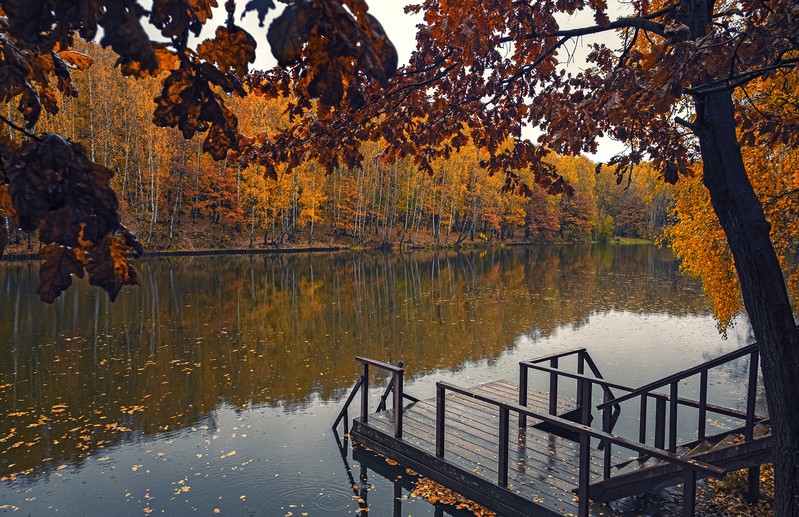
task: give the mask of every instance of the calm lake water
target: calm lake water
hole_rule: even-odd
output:
[[[405,255],[313,254],[148,259],[137,262],[142,286],[125,289],[113,305],[101,291],[80,283],[50,306],[36,298],[37,264],[0,262],[0,508],[23,515],[197,515],[302,516],[353,515],[368,504],[369,515],[439,515],[443,512],[374,471],[341,457],[330,427],[359,374],[355,354],[390,362],[406,360],[406,391],[422,398],[433,396],[436,379],[467,385],[517,375],[518,361],[577,347],[586,347],[605,376],[634,387],[749,343],[749,324],[740,320],[725,339],[720,336],[698,281],[681,276],[673,255],[653,247],[547,246],[459,254],[446,252]],[[746,374],[746,363],[721,370],[711,385],[711,401],[729,402]],[[377,399],[385,384],[373,383],[372,399]]]

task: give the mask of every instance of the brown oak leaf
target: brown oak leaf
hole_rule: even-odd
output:
[[[37,292],[42,300],[51,304],[60,294],[72,285],[72,275],[82,278],[84,273],[82,264],[77,258],[73,249],[55,244],[48,244],[41,249],[40,254],[44,261],[39,269],[40,283]]]

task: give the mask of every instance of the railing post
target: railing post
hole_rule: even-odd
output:
[[[691,517],[694,515],[696,499],[696,488],[697,474],[695,470],[685,469],[683,473],[683,494],[682,517]]]
[[[610,476],[611,462],[611,449],[612,445],[609,441],[605,441],[603,445],[603,478],[607,480]],[[611,433],[611,416],[612,406],[608,406],[603,409],[602,418],[602,428],[604,432]],[[610,401],[610,396],[607,390],[603,390],[603,403]]]
[[[586,352],[584,350],[580,350],[577,355],[578,355],[577,373],[580,375],[583,375],[585,370],[585,356]],[[578,382],[576,398],[577,407],[582,407],[582,393],[579,384],[579,379]]]
[[[395,378],[392,374],[392,377],[381,396],[379,404],[375,412],[380,412],[386,410],[386,401],[390,392],[391,394],[393,389]],[[405,362],[401,360],[397,364],[397,368],[403,368]]]
[[[369,378],[369,367],[368,363],[364,362],[362,364],[362,375],[361,398],[361,421],[364,423],[368,422],[368,416]]]
[[[665,429],[666,407],[666,399],[662,396],[657,396],[656,400],[655,423],[655,430],[654,445],[656,448],[663,449],[665,445]]]
[[[509,444],[509,409],[504,406],[500,406],[499,411],[499,437],[498,476],[498,484],[502,487],[507,487],[508,481],[508,466]]]
[[[758,378],[759,358],[758,352],[756,351],[750,355],[750,366],[748,383],[745,432],[744,437],[747,442],[753,439],[756,397],[756,391]],[[756,466],[748,469],[747,480],[747,491],[746,498],[748,502],[753,503],[757,501],[759,497],[760,491],[759,481],[760,477],[760,467]]]
[[[640,408],[639,423],[639,443],[646,444],[647,419],[648,418],[647,409],[648,393],[643,393],[641,396]]]
[[[528,369],[524,364],[520,363],[519,382],[519,405],[523,407],[527,407],[528,385]],[[526,428],[527,414],[519,414],[519,428]]]
[[[678,382],[676,381],[671,383],[670,388],[669,426],[669,446],[668,450],[671,452],[676,452],[677,434],[678,394]]]
[[[580,385],[580,390],[583,394],[583,401],[584,403],[581,409],[581,422],[583,425],[590,426],[591,420],[592,396],[592,384],[589,380],[580,379],[581,387]]]
[[[550,372],[550,385],[549,410],[549,414],[556,415],[557,411],[558,376],[556,372]],[[550,360],[550,367],[554,369],[558,369],[558,358],[556,357]]]
[[[589,517],[589,510],[588,489],[590,481],[590,437],[586,432],[581,432],[579,440],[580,447],[579,454],[578,487],[578,515],[581,517]],[[581,414],[581,423],[587,427],[590,422],[592,396],[591,395],[591,383],[581,378],[578,382],[578,387],[583,402]]]
[[[700,383],[699,406],[698,440],[704,440],[706,436],[707,393],[708,391],[708,370],[703,370],[700,374]]]
[[[402,438],[403,412],[403,384],[404,370],[401,368],[393,373],[393,399],[395,438]]]
[[[444,453],[445,445],[444,441],[445,437],[444,433],[445,427],[445,389],[441,386],[437,384],[436,391],[436,456],[440,458],[444,458]]]

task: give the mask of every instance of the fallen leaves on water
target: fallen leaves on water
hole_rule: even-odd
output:
[[[440,503],[449,505],[461,510],[466,510],[471,512],[478,517],[496,517],[495,513],[485,508],[457,493],[427,478],[420,477],[417,481],[412,493],[413,496],[424,499],[434,504]]]

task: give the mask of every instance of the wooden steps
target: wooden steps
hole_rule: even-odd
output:
[[[729,471],[756,466],[766,462],[770,455],[771,443],[770,424],[766,421],[757,423],[753,430],[753,441],[744,442],[744,435],[741,429],[737,429],[677,448],[677,453],[681,456],[721,467]],[[611,470],[611,477],[591,484],[589,488],[590,497],[602,501],[608,501],[646,491],[658,489],[683,483],[683,471],[675,465],[652,458],[641,457],[616,464]]]

